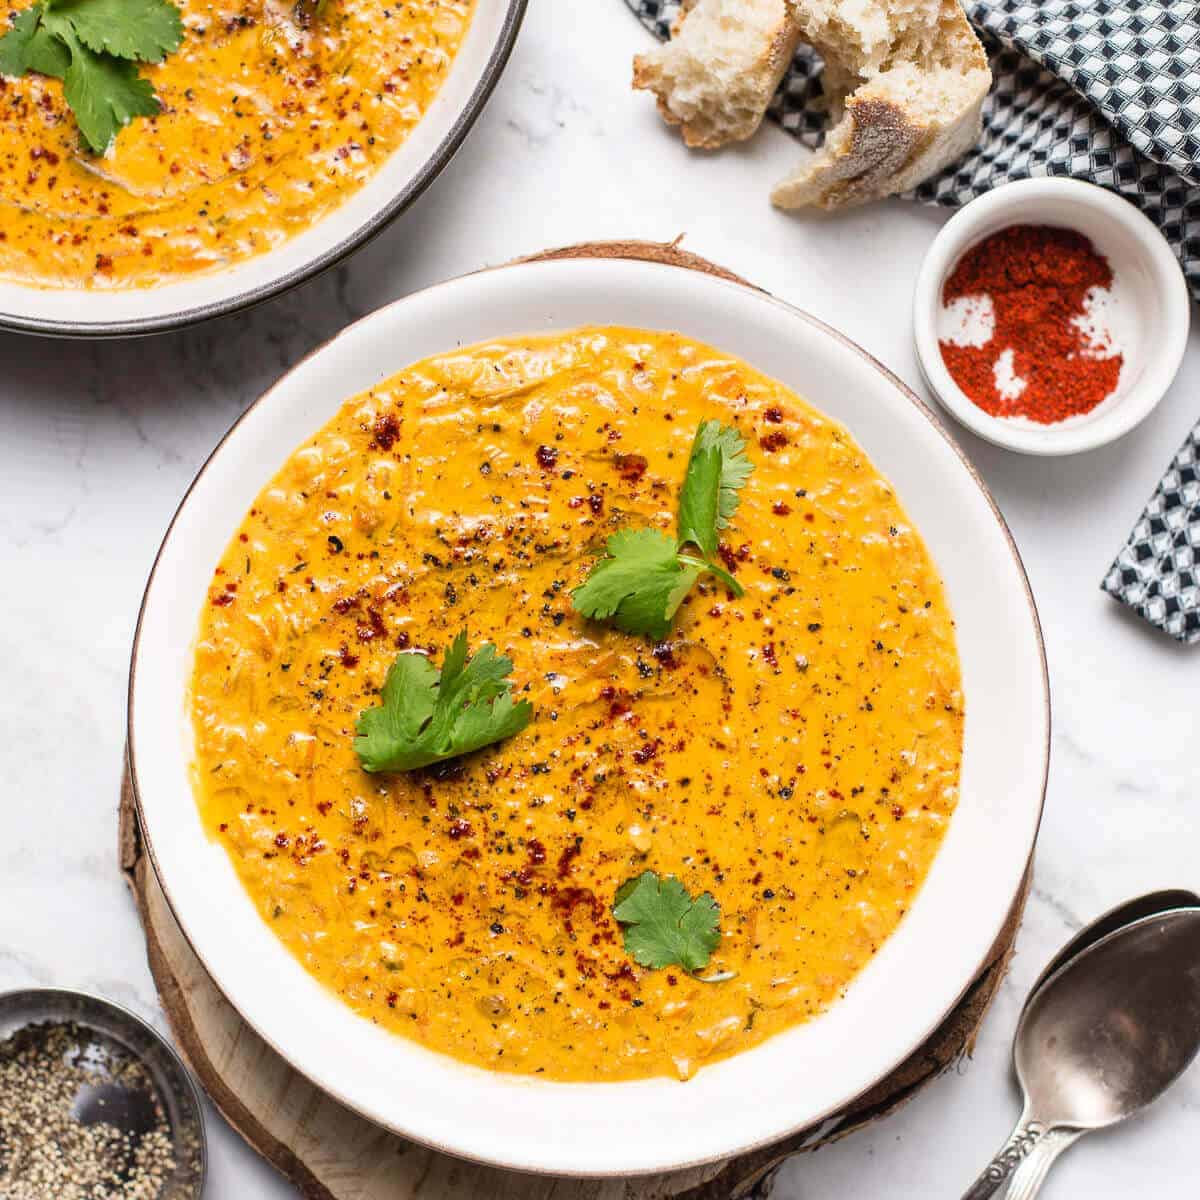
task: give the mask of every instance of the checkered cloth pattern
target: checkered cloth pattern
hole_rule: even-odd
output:
[[[1103,582],[1103,589],[1131,607],[1141,616],[1176,639],[1188,643],[1200,643],[1200,425],[1196,426],[1173,462]]]
[[[984,107],[982,136],[971,152],[917,189],[914,198],[939,205],[959,206],[1003,182],[1029,177],[1070,176],[1101,184],[1132,202],[1162,231],[1178,255],[1193,296],[1200,300],[1200,3],[1196,0],[966,0],[965,6],[989,54],[995,82]],[[1181,642],[1200,642],[1200,424],[1177,457],[1101,586]],[[806,146],[817,147],[829,123],[818,56],[802,46],[774,98],[768,115]],[[679,8],[679,0],[625,0],[647,29],[665,41]]]

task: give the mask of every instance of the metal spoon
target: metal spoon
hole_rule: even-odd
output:
[[[1200,908],[1200,895],[1184,889],[1167,889],[1143,895],[1124,902],[1105,913],[1077,932],[1074,936],[1045,967],[1033,985],[1025,1003],[1026,1008],[1042,985],[1069,961],[1106,936],[1145,917],[1183,908]]]
[[[1014,1133],[965,1196],[963,1200],[1032,1200],[1057,1156],[1082,1135],[1127,1119],[1151,1103],[1185,1070],[1200,1049],[1200,909],[1192,907],[1154,913],[1112,931],[1063,964],[1035,990],[1021,1016],[1014,1044],[1014,1065],[1026,1100]]]

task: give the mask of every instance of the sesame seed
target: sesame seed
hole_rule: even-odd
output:
[[[0,1195],[6,1200],[157,1200],[177,1170],[168,1122],[156,1088],[144,1067],[117,1043],[71,1022],[27,1025],[0,1046]],[[108,1084],[128,1091],[144,1093],[156,1119],[152,1127],[141,1134],[128,1132],[102,1120],[84,1125],[72,1113],[82,1088]]]

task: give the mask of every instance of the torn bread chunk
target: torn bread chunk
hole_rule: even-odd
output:
[[[982,105],[992,81],[986,57],[957,0],[689,0],[671,42],[635,60],[634,85],[655,92],[660,110],[669,122],[681,125],[686,144],[710,149],[750,136],[757,128],[800,41],[811,44],[826,62],[823,83],[834,124],[822,148],[775,188],[771,199],[782,208],[847,206],[910,189],[962,156],[978,138]]]
[[[679,125],[687,146],[712,149],[751,137],[758,128],[775,91],[794,54],[800,35],[791,0],[693,0],[685,6],[671,41],[634,58],[634,87],[654,92],[660,112],[669,123]]]
[[[796,6],[804,34],[827,61],[825,84],[836,122],[821,149],[773,190],[772,201],[781,208],[838,208],[909,190],[962,156],[979,137],[982,106],[992,79],[983,50],[957,0],[862,0],[852,5],[844,0],[805,0]]]

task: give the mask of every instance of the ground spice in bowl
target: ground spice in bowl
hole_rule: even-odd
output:
[[[0,1196],[5,1200],[163,1200],[177,1168],[168,1120],[151,1078],[141,1063],[113,1039],[68,1021],[27,1025],[0,1046]],[[144,1094],[152,1116],[149,1129],[132,1135],[103,1120],[88,1124],[76,1119],[75,1108],[82,1089],[95,1089],[102,1084]]]
[[[1020,417],[1046,426],[1090,412],[1116,391],[1124,358],[1098,314],[1114,279],[1110,265],[1085,236],[1071,229],[1040,225],[1012,225],[987,237],[964,253],[942,286],[942,302],[958,325],[950,336],[938,340],[943,360],[956,385],[979,408],[995,417]]]

